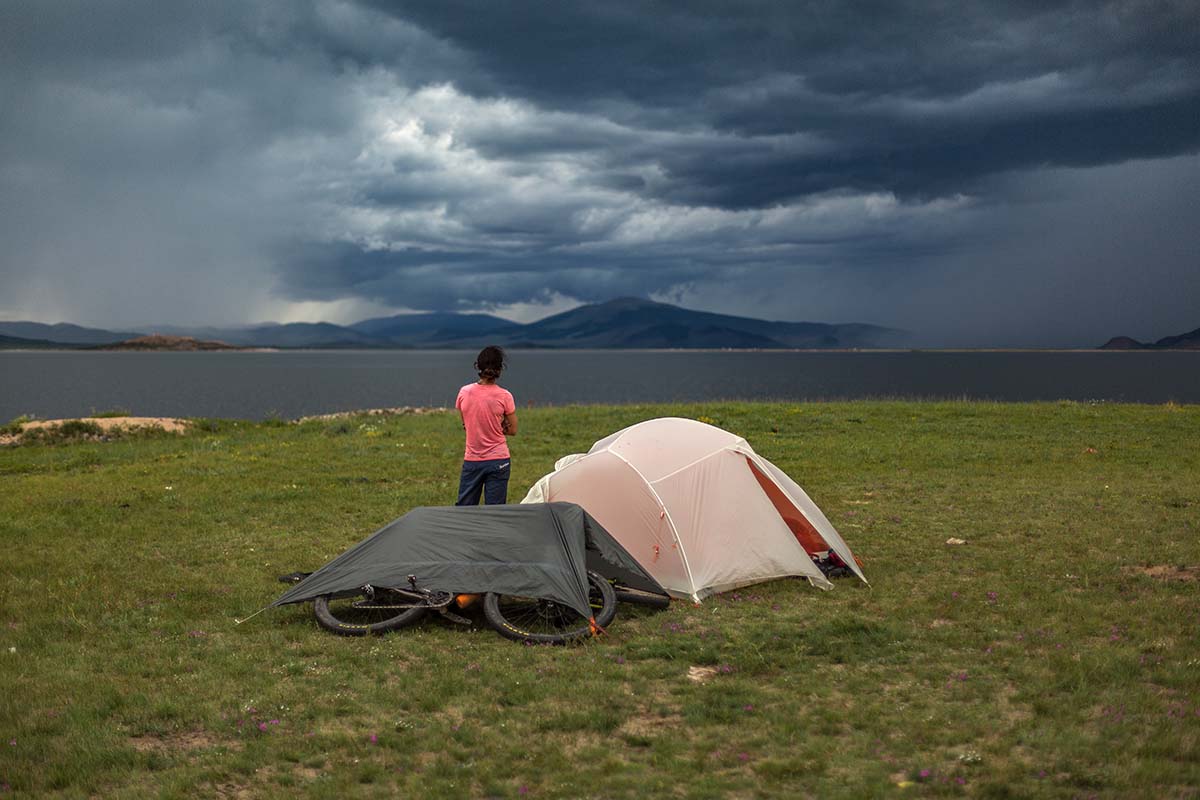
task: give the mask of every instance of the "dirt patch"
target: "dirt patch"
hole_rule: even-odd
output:
[[[161,735],[150,735],[131,737],[129,741],[132,747],[139,752],[185,752],[221,746],[236,749],[242,747],[240,742],[221,739],[206,731],[198,730],[197,731],[179,732]]]
[[[1024,724],[1033,718],[1033,712],[1024,704],[1015,703],[1014,699],[1019,692],[1013,684],[1005,684],[994,696],[995,709],[998,713],[998,719],[1013,727]]]
[[[303,784],[309,784],[322,777],[325,773],[319,769],[298,763],[281,766],[256,769],[254,777],[255,783],[235,783],[229,781],[214,785],[205,784],[203,795],[237,800],[260,797],[272,793],[263,788],[266,786],[278,790],[278,777],[289,775],[300,779]]]
[[[575,732],[565,737],[561,744],[561,750],[564,756],[574,761],[583,753],[603,749],[606,740],[594,732]]]
[[[683,725],[683,718],[675,713],[665,716],[649,714],[639,714],[626,720],[617,731],[622,735],[643,738],[653,737],[661,733],[679,728]]]
[[[239,800],[243,798],[252,798],[256,795],[249,785],[231,783],[227,782],[211,787],[213,792],[213,796],[220,798],[235,798]]]
[[[22,423],[20,433],[0,435],[0,445],[18,444],[24,435],[33,431],[45,430],[49,433],[69,422],[79,422],[94,426],[104,433],[115,433],[126,432],[142,429],[156,429],[174,433],[184,433],[191,425],[190,421],[176,418],[152,417],[87,417],[74,419],[34,420]]]
[[[1200,566],[1156,565],[1152,566],[1127,566],[1122,570],[1127,574],[1134,574],[1152,578],[1157,580],[1191,582],[1200,580]]]

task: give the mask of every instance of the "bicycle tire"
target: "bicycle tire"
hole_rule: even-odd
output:
[[[589,636],[592,632],[590,621],[579,614],[576,610],[557,602],[540,598],[520,597],[488,593],[484,599],[484,616],[490,626],[503,636],[516,641],[555,644],[562,644]],[[589,599],[596,625],[602,628],[610,624],[616,615],[617,607],[615,592],[606,579],[590,570],[587,574],[589,586]]]
[[[313,606],[316,619],[321,627],[335,634],[347,636],[365,636],[371,634],[382,634],[414,624],[426,614],[427,608],[419,606],[398,609],[388,606],[385,597],[373,603],[360,594],[347,597],[338,597],[326,595],[315,598]]]

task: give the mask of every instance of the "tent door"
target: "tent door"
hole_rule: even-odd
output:
[[[747,456],[746,461],[749,468],[779,514],[804,550],[811,555],[823,555],[831,549],[814,527],[792,503],[769,476],[762,473]]]

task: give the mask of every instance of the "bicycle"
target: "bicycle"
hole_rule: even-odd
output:
[[[356,636],[386,633],[413,625],[430,613],[436,613],[454,624],[473,624],[472,620],[451,610],[464,595],[419,587],[416,576],[408,575],[408,587],[379,587],[368,585],[351,594],[318,596],[313,600],[314,614],[320,627],[339,635]],[[487,624],[504,637],[517,641],[553,644],[563,644],[593,635],[611,623],[617,612],[617,595],[609,581],[590,569],[587,573],[589,588],[589,604],[593,611],[592,618],[583,617],[577,610],[552,600],[488,593],[483,595],[483,614]],[[280,577],[283,582],[298,582],[308,575],[302,572]]]

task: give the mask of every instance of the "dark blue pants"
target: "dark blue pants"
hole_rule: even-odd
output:
[[[483,461],[463,461],[457,506],[473,506],[478,505],[482,493],[486,505],[506,504],[508,483],[510,472],[510,458]]]

